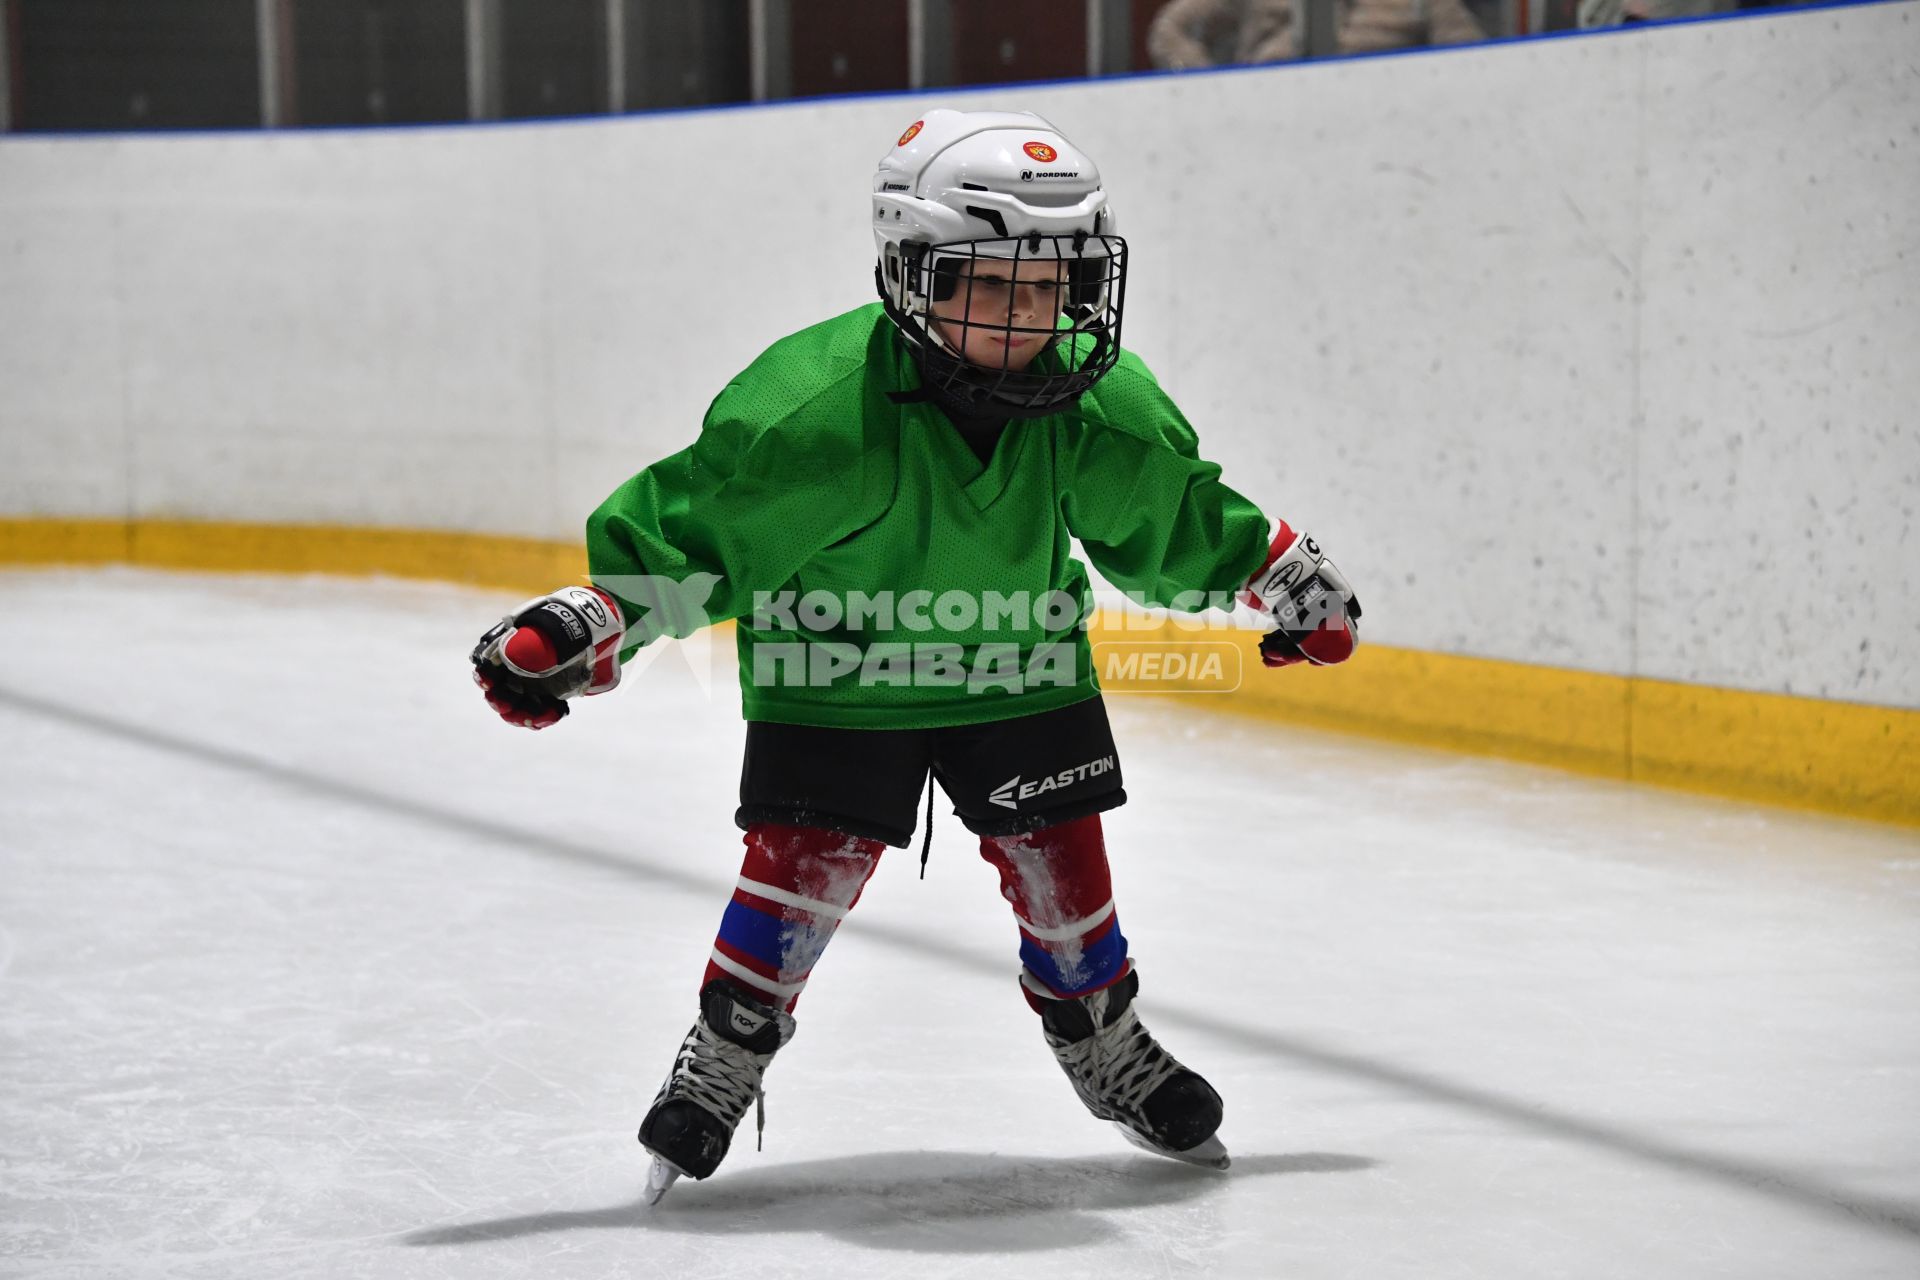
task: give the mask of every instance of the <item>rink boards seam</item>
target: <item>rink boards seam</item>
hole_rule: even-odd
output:
[[[1165,673],[1151,686],[1158,696],[1203,692],[1205,708],[1454,750],[1524,760],[1592,774],[1920,826],[1920,712],[1368,644],[1340,668],[1267,672],[1260,667],[1253,631],[1192,631],[1168,621],[1149,626],[1102,611],[1090,630],[1092,641],[1176,650],[1198,643],[1235,646],[1246,674],[1230,692]],[[584,575],[581,546],[527,538],[457,532],[153,520],[0,519],[0,564],[53,566],[116,563],[191,570],[400,576],[536,593]]]

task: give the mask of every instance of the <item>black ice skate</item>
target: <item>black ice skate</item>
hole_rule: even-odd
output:
[[[792,1016],[759,1003],[728,984],[715,979],[700,992],[700,1015],[681,1044],[671,1071],[638,1130],[639,1141],[653,1157],[645,1195],[648,1204],[657,1203],[680,1175],[703,1180],[715,1171],[727,1153],[733,1132],[749,1105],[759,1103],[758,1125],[764,1128],[762,1077],[775,1052],[792,1038],[796,1027]]]
[[[1227,1150],[1215,1135],[1224,1114],[1218,1093],[1200,1076],[1169,1055],[1140,1022],[1132,1004],[1138,989],[1137,973],[1133,972],[1107,989],[1074,999],[1055,998],[1026,973],[1021,980],[1042,1007],[1043,1036],[1086,1107],[1094,1116],[1114,1122],[1126,1139],[1142,1149],[1191,1163],[1224,1169],[1230,1164]]]

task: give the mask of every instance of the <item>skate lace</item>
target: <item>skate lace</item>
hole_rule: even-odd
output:
[[[695,1022],[682,1044],[667,1083],[662,1092],[663,1097],[685,1098],[725,1121],[731,1127],[737,1125],[751,1102],[756,1108],[756,1147],[760,1148],[765,1126],[763,1075],[771,1055],[758,1055],[709,1031],[703,1019]]]
[[[1134,1124],[1144,1124],[1143,1102],[1163,1083],[1184,1068],[1155,1041],[1130,1006],[1116,1022],[1075,1043],[1054,1042],[1055,1051],[1091,1108],[1109,1113],[1104,1118],[1125,1119]]]

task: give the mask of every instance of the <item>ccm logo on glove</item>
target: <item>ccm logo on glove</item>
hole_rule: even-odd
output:
[[[538,730],[557,722],[568,713],[568,698],[603,693],[618,685],[620,674],[618,655],[625,632],[622,616],[614,599],[598,587],[569,587],[525,603],[485,633],[471,655],[475,682],[481,687],[490,706],[509,723]]]
[[[1324,666],[1347,660],[1357,647],[1361,606],[1350,585],[1309,534],[1295,534],[1283,520],[1270,546],[1268,561],[1249,579],[1241,598],[1249,605],[1272,615],[1277,629],[1262,638],[1260,648],[1264,665],[1279,667],[1304,661]]]

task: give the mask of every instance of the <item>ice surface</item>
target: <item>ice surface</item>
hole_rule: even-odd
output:
[[[829,1274],[1379,1277],[1908,1277],[1920,1275],[1920,842],[1911,831],[1771,811],[1212,716],[1152,699],[1112,699],[1131,803],[1108,818],[1119,908],[1142,971],[1145,1020],[1227,1098],[1228,1174],[1140,1155],[1079,1109],[1015,987],[1017,937],[995,878],[943,802],[927,883],[916,882],[912,853],[889,852],[800,1003],[798,1036],[770,1072],[765,1153],[745,1134],[720,1175],[641,1208],[646,1163],[632,1133],[681,1036],[740,851],[731,816],[741,734],[731,668],[698,642],[672,650],[552,731],[532,735],[493,720],[467,678],[467,648],[511,599],[440,586],[109,571],[0,573],[9,640],[0,685],[0,1274],[42,1277],[545,1277]]]

